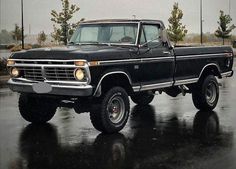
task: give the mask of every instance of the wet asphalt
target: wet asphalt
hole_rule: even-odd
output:
[[[165,94],[157,95],[152,103],[148,106],[143,107],[137,106],[131,102],[131,112],[129,120],[124,129],[119,133],[111,135],[104,135],[95,130],[90,122],[89,114],[85,113],[81,114],[76,114],[73,109],[62,108],[58,108],[57,112],[53,119],[47,124],[38,126],[29,123],[22,119],[19,113],[17,104],[19,95],[10,91],[5,85],[0,88],[0,169],[109,169],[236,169],[236,76],[231,77],[220,81],[221,85],[220,90],[220,99],[217,106],[214,111],[208,112],[199,111],[193,106],[191,95],[181,96],[174,98],[170,97]]]

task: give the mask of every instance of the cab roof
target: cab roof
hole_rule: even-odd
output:
[[[157,23],[162,24],[160,25],[164,26],[164,23],[160,20],[143,19],[142,19],[103,19],[99,20],[90,20],[81,22],[81,24],[94,24],[98,23],[96,24],[103,23],[123,23],[121,22],[128,23],[126,22],[135,23],[148,23],[152,24]]]

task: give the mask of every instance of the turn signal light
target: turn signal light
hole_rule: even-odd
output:
[[[92,61],[88,63],[90,64],[88,65],[93,66],[98,66],[100,63],[97,61]]]
[[[73,63],[77,66],[85,66],[85,61],[76,61]]]
[[[15,61],[13,60],[8,59],[7,62],[7,66],[10,66],[15,65]]]
[[[228,57],[233,57],[233,54],[231,53],[226,53],[225,56]]]

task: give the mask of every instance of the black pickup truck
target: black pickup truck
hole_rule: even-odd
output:
[[[125,125],[128,119],[130,108],[129,96],[134,103],[141,105],[147,105],[152,101],[156,92],[160,93],[164,92],[171,96],[175,97],[180,94],[192,93],[193,103],[197,109],[206,110],[211,110],[215,108],[217,104],[219,96],[219,86],[216,78],[228,77],[232,76],[233,56],[232,48],[228,46],[218,47],[172,47],[168,38],[163,22],[158,20],[96,20],[81,23],[71,38],[68,46],[57,48],[45,48],[19,52],[11,55],[7,65],[12,78],[8,82],[10,89],[20,93],[19,102],[19,109],[22,116],[25,120],[34,123],[44,123],[50,120],[55,114],[57,107],[73,107],[77,113],[86,112],[90,112],[90,118],[93,125],[97,130],[107,133],[119,132]]]

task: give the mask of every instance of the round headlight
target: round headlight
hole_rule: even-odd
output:
[[[85,76],[83,71],[81,70],[83,69],[79,69],[75,70],[75,71],[74,75],[77,80],[83,80]]]
[[[20,71],[16,68],[12,68],[11,71],[11,76],[16,77],[18,77],[20,75]]]

